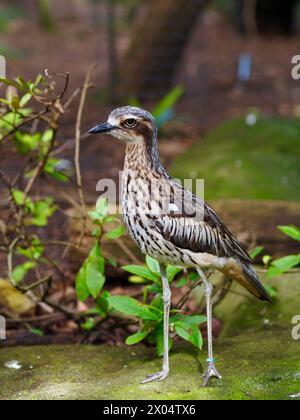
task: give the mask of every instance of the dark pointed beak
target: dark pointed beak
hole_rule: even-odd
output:
[[[97,126],[93,128],[88,131],[89,134],[96,134],[107,133],[117,128],[108,123],[104,123],[104,124],[97,125]]]

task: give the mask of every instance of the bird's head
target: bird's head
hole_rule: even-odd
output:
[[[148,141],[156,137],[157,129],[154,117],[148,112],[139,108],[128,106],[116,109],[110,114],[106,123],[98,125],[90,130],[89,129],[89,134],[100,134],[105,133],[131,144],[138,144],[148,140]]]

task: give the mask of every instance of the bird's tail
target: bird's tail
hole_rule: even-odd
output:
[[[236,260],[231,258],[226,265],[223,273],[233,280],[237,281],[240,284],[245,288],[251,293],[259,299],[263,301],[267,301],[271,302],[272,300],[270,296],[266,290],[261,283],[257,274],[254,269],[250,263]]]

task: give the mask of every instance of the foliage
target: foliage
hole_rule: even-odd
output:
[[[17,160],[20,171],[16,173],[14,179],[9,178],[1,169],[0,174],[0,181],[6,189],[2,205],[8,204],[10,208],[9,213],[5,219],[5,213],[1,215],[1,226],[6,226],[1,231],[1,250],[7,254],[8,276],[12,283],[21,288],[22,283],[33,270],[38,274],[38,280],[41,280],[41,268],[48,265],[46,251],[40,230],[48,225],[50,219],[56,212],[58,208],[52,196],[36,194],[34,188],[40,178],[48,177],[61,179],[61,175],[55,169],[55,164],[60,161],[52,157],[55,148],[58,129],[58,122],[64,111],[61,103],[68,83],[68,76],[65,77],[65,85],[62,93],[56,94],[54,81],[48,84],[47,77],[38,76],[35,81],[26,81],[20,77],[12,80],[4,78],[0,80],[6,88],[6,95],[0,98],[0,146],[4,151],[6,146],[16,149],[13,158]],[[19,265],[14,266],[14,258],[19,261]],[[39,126],[39,130],[32,129]]]
[[[277,259],[273,259],[269,256],[264,256],[264,261],[268,269],[268,277],[271,278],[277,277],[290,270],[300,265],[300,254],[298,255],[290,255]],[[300,242],[300,229],[295,226],[292,225],[288,226],[278,226],[279,230],[286,235],[299,242]]]
[[[296,267],[300,265],[300,254],[298,255],[290,255],[275,259],[269,255],[264,255],[262,258],[263,263],[267,269],[267,277],[270,279],[278,277]],[[282,233],[295,240],[300,242],[300,230],[298,227],[291,225],[287,226],[278,226],[278,228]],[[255,259],[257,257],[264,252],[264,248],[260,246],[254,249],[251,253],[251,257]],[[270,286],[266,286],[268,291],[273,299],[277,297],[277,289]]]
[[[129,345],[137,344],[145,339],[152,344],[156,345],[158,355],[163,355],[163,292],[159,267],[159,263],[151,257],[146,256],[146,266],[138,265],[129,265],[122,268],[132,275],[129,279],[135,283],[139,283],[144,285],[143,290],[143,303],[137,300],[126,296],[111,296],[108,300],[110,305],[117,311],[140,320],[140,330],[127,338],[126,343]],[[170,324],[170,328],[173,333],[169,344],[171,349],[174,336],[177,335],[202,350],[203,340],[198,326],[206,321],[206,317],[195,315],[186,315],[178,308],[171,309]],[[176,282],[178,287],[183,287],[189,281],[183,277],[183,270],[170,265],[167,268],[167,275],[170,285]],[[189,280],[191,284],[199,279],[195,276],[190,276]],[[178,275],[180,278],[177,282]]]
[[[73,178],[72,162],[59,158],[64,148],[59,142],[58,137],[61,119],[78,94],[74,92],[69,99],[65,99],[69,83],[69,75],[55,75],[45,71],[45,75],[40,75],[33,81],[20,77],[13,79],[1,78],[0,117],[0,145],[2,157],[0,173],[1,202],[2,210],[0,217],[0,253],[6,257],[7,278],[12,288],[28,298],[31,303],[31,311],[35,310],[43,303],[48,310],[53,306],[55,310],[70,316],[73,312],[57,302],[53,302],[48,298],[53,292],[53,282],[58,279],[65,285],[66,277],[63,267],[63,256],[71,249],[80,249],[80,243],[70,243],[57,237],[58,230],[50,228],[51,219],[55,218],[54,226],[59,224],[59,215],[65,214],[65,207],[70,203],[81,210],[81,219],[82,229],[85,235],[86,216],[80,193],[80,187]],[[87,269],[89,274],[89,289],[93,295],[96,295],[97,282],[101,275],[101,257],[96,246],[90,257]],[[70,182],[77,187],[79,204],[65,192],[65,183]],[[40,335],[42,331],[28,325],[28,330]],[[5,166],[17,168],[13,174],[6,171]],[[65,202],[58,202],[58,198],[62,192]],[[62,255],[58,263],[57,254]]]
[[[107,199],[100,198],[97,203],[96,210],[88,213],[90,219],[92,220],[94,228],[92,234],[95,240],[93,245],[76,278],[76,289],[78,298],[82,301],[86,300],[91,296],[95,302],[95,308],[88,313],[94,318],[88,318],[82,326],[85,330],[92,330],[95,326],[95,317],[99,316],[102,318],[108,317],[111,313],[111,309],[109,301],[110,295],[108,291],[103,290],[106,281],[105,272],[106,264],[116,264],[110,259],[106,259],[103,255],[101,242],[104,237],[114,240],[118,239],[125,233],[125,228],[118,218],[108,215],[109,209]]]

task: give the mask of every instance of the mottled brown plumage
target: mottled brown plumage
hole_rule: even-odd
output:
[[[156,259],[162,264],[170,264],[197,269],[202,277],[206,288],[209,324],[209,364],[205,382],[206,384],[211,376],[219,376],[214,366],[212,353],[211,314],[211,287],[200,268],[211,268],[219,270],[231,279],[236,281],[261,300],[270,300],[269,295],[261,284],[251,264],[251,258],[235,236],[231,233],[212,208],[201,199],[170,177],[160,163],[157,140],[157,130],[154,118],[148,112],[132,107],[124,107],[113,111],[106,124],[93,128],[90,133],[107,132],[127,143],[124,171],[122,181],[122,205],[124,221],[131,236],[144,253]],[[160,376],[154,379],[161,379],[165,378],[165,373]],[[170,302],[166,299],[166,311]],[[168,292],[168,284],[164,290]]]

